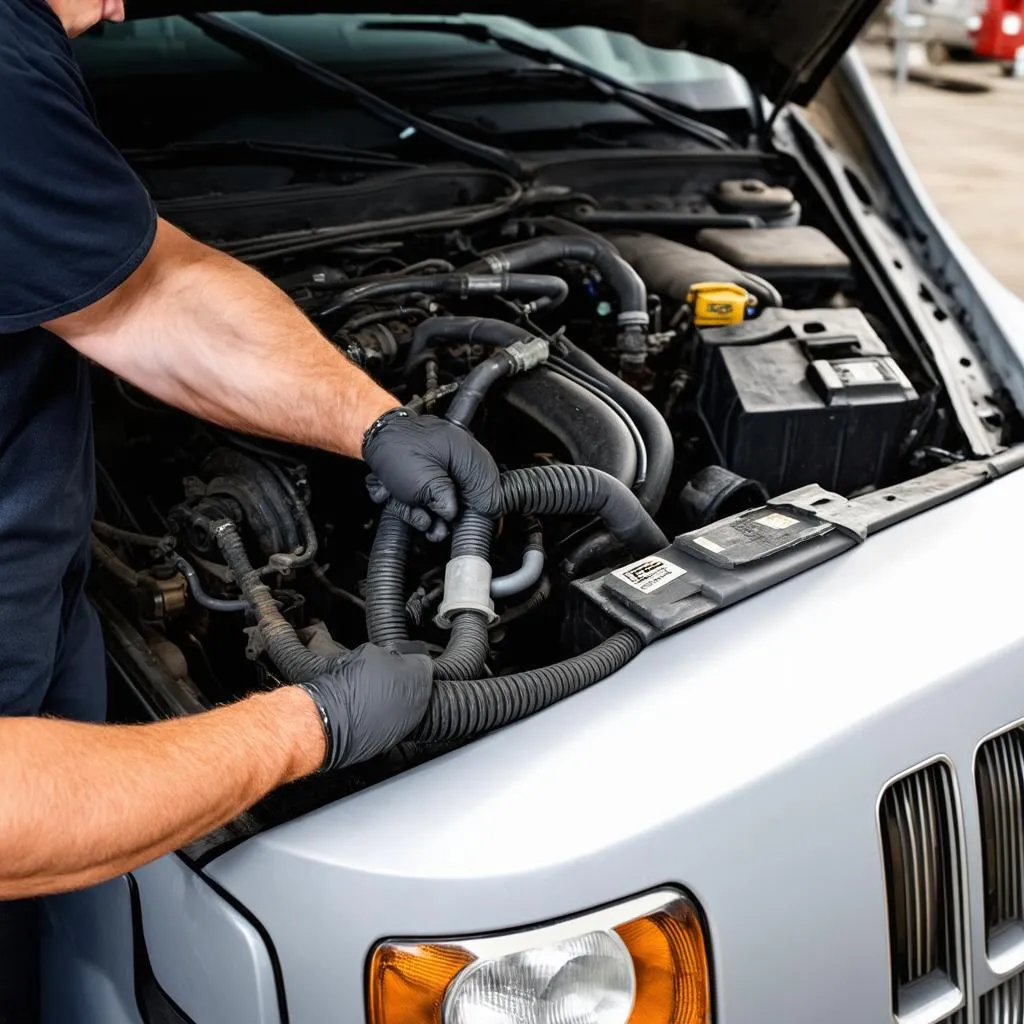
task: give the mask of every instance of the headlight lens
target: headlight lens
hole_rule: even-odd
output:
[[[693,904],[676,892],[662,891],[558,924],[494,937],[426,943],[382,943],[372,954],[369,984],[369,1016],[371,1024],[707,1024],[710,1020],[710,980],[703,930]]]
[[[1022,19],[1020,15],[1015,13],[1008,13],[1003,16],[1001,24],[1002,33],[1009,36],[1013,36],[1019,34],[1022,28]]]
[[[487,960],[477,960],[458,975],[444,998],[444,1024],[477,1024],[509,1020],[555,1022],[559,1024],[626,1024],[633,1006],[634,994],[634,975],[631,959],[622,940],[612,931],[593,931],[580,937]]]

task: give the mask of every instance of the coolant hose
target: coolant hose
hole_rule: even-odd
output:
[[[245,600],[216,598],[206,593],[194,567],[181,556],[175,556],[174,565],[185,578],[194,599],[203,607],[209,610],[219,612],[233,612],[244,611],[247,606]]]
[[[437,295],[456,296],[463,299],[483,295],[503,295],[515,297],[528,297],[542,301],[534,303],[534,308],[552,308],[564,302],[569,290],[566,282],[557,276],[538,274],[448,273],[400,277],[389,280],[362,283],[346,290],[333,302],[316,313],[317,320],[326,319],[358,303],[391,296],[418,292]]]
[[[503,474],[501,480],[503,509],[507,512],[516,511],[523,513],[571,515],[580,514],[597,514],[603,519],[608,530],[627,547],[638,555],[648,554],[668,545],[668,539],[634,494],[625,485],[608,474],[591,467],[559,464],[513,470]]]
[[[527,547],[524,551],[520,567],[516,570],[503,576],[491,578],[491,597],[501,599],[507,598],[521,593],[538,582],[542,576],[545,563],[545,556],[543,548],[533,547]]]
[[[535,336],[527,330],[505,321],[490,318],[446,316],[432,318],[421,323],[415,330],[406,361],[406,367],[411,367],[420,353],[429,346],[439,343],[483,344],[505,349],[517,342],[531,342]]]
[[[234,523],[228,519],[210,524],[210,529],[246,601],[255,613],[259,630],[268,654],[286,681],[291,683],[311,681],[331,668],[331,659],[310,652],[298,637],[295,630],[281,613],[270,589],[261,579],[259,572],[252,566]]]
[[[499,380],[514,373],[516,369],[514,361],[504,350],[500,350],[480,363],[469,372],[463,380],[446,413],[445,418],[456,425],[468,429],[475,415],[491,387]]]
[[[567,236],[546,236],[495,249],[486,253],[478,260],[460,269],[465,273],[470,274],[489,271],[494,274],[510,273],[534,266],[564,259],[573,259],[590,264],[598,270],[619,299],[619,326],[638,325],[645,328],[648,324],[647,289],[639,274],[624,260],[613,245],[596,236]]]
[[[366,620],[369,639],[375,644],[386,647],[408,640],[408,625],[405,610],[405,576],[410,544],[410,527],[394,512],[386,506],[381,515],[371,551],[366,583]]]
[[[439,742],[463,739],[520,720],[608,677],[635,657],[643,647],[642,639],[631,630],[623,630],[612,635],[589,651],[549,666],[491,678],[467,680],[436,680],[428,711],[414,738],[424,742]]]

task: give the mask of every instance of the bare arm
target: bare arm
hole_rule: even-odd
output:
[[[358,458],[363,432],[380,414],[399,403],[334,348],[280,289],[253,269],[198,242],[161,219],[152,248],[140,267],[119,287],[91,307],[44,325],[89,358],[162,400],[196,416],[242,431],[289,440]]]
[[[294,687],[287,687],[200,715],[146,726],[88,725],[48,719],[0,719],[0,901],[62,891],[104,881],[173,850],[233,818],[277,786],[315,771],[324,759],[324,730],[319,714],[306,694]]]

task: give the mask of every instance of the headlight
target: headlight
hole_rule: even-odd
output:
[[[982,17],[979,14],[969,15],[965,22],[965,26],[968,32],[975,33],[981,29],[983,21]]]
[[[1015,13],[1009,13],[1003,15],[1001,23],[1001,29],[1002,33],[1009,36],[1013,36],[1019,34],[1022,28],[1022,19],[1020,15]]]
[[[423,942],[384,942],[375,949],[370,962],[369,995],[369,1024],[656,1024],[707,1024],[710,1020],[710,978],[703,931],[693,903],[677,893],[664,890],[557,924],[488,938]]]

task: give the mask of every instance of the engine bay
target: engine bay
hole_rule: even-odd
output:
[[[573,583],[651,554],[677,535],[697,531],[789,491],[813,484],[848,498],[898,483],[969,456],[956,415],[923,347],[889,314],[890,304],[811,195],[766,177],[716,176],[704,167],[699,195],[656,187],[579,194],[548,184],[556,199],[473,220],[474,197],[465,195],[450,225],[367,229],[307,247],[308,231],[282,237],[277,223],[232,232],[202,203],[163,211],[222,248],[252,262],[284,289],[335,346],[415,412],[445,416],[475,434],[502,467],[506,512],[497,523],[460,518],[449,540],[427,539],[369,501],[361,465],[332,455],[231,433],[168,408],[101,370],[95,374],[99,506],[93,535],[94,591],[117,672],[155,715],[190,713],[290,679],[365,641],[415,645],[435,658],[435,678],[447,701],[412,739],[376,762],[321,781],[274,796],[288,817],[332,794],[359,788],[604,678],[643,646],[628,630],[595,635],[593,649],[581,647]],[[1008,443],[1011,415],[989,424]]]

